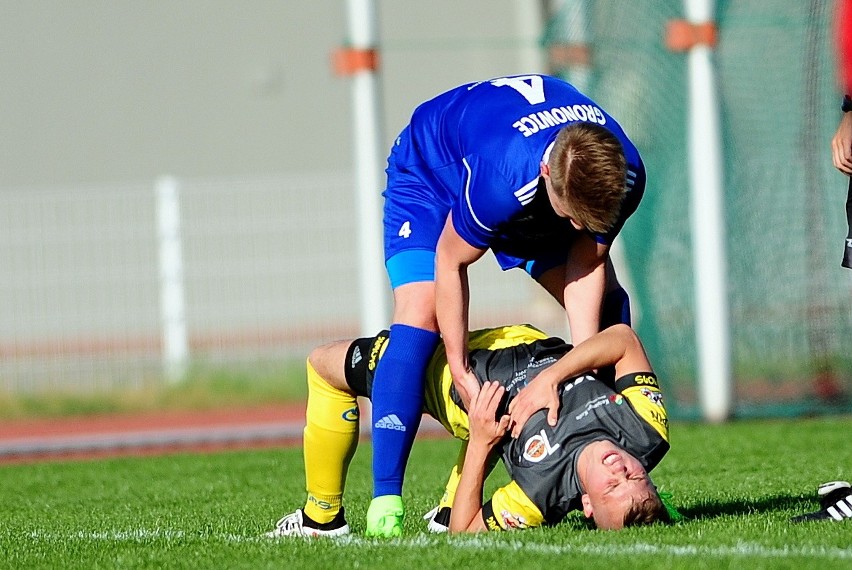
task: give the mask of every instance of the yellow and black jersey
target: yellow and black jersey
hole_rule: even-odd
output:
[[[454,436],[463,440],[468,440],[469,426],[467,414],[453,385],[443,343],[439,343],[427,367],[426,373],[424,411],[440,422]],[[486,372],[490,359],[498,357],[502,350],[520,346],[522,351],[533,350],[522,348],[542,341],[561,346],[566,346],[562,340],[548,337],[545,333],[529,325],[514,325],[471,331],[469,335],[470,362],[481,383],[486,376],[476,371]],[[359,396],[370,397],[376,367],[387,346],[390,334],[386,329],[374,337],[357,339],[349,347],[346,359],[345,375],[347,383]],[[524,376],[518,376],[513,396],[525,383]],[[508,395],[503,404],[508,403]]]
[[[490,502],[482,510],[488,527],[506,529],[558,523],[571,511],[581,509],[582,490],[576,471],[576,463],[580,453],[589,443],[598,440],[610,440],[633,455],[649,471],[655,467],[669,449],[667,417],[655,375],[648,373],[627,375],[616,382],[617,391],[588,374],[563,385],[561,393],[562,402],[556,426],[550,427],[546,420],[546,411],[540,411],[533,415],[524,427],[519,438],[507,440],[502,451],[502,459],[512,479],[510,484],[496,491]]]
[[[544,409],[530,417],[518,439],[507,439],[502,448],[502,459],[512,479],[509,484],[499,489],[482,509],[486,524],[492,530],[530,527],[559,522],[570,511],[580,509],[582,492],[576,472],[576,461],[581,450],[592,441],[607,439],[634,455],[649,472],[656,466],[668,450],[668,420],[660,388],[654,373],[647,372],[627,375],[609,386],[589,372],[560,386],[561,404],[557,425],[549,427]],[[509,403],[524,386],[574,347],[560,339],[549,337],[531,326],[513,326],[471,332],[469,364],[478,380],[499,381],[507,390],[498,413],[503,414]],[[439,346],[427,369],[425,411],[437,419],[455,437],[467,440],[469,426],[467,416],[453,387],[443,346]],[[372,339],[360,339],[352,344],[347,355],[346,379],[358,395],[369,395],[376,363],[388,341],[386,332]]]
[[[549,338],[545,333],[529,325],[515,325],[510,326],[472,331],[469,335],[469,364],[481,385],[486,379],[498,380],[508,389],[501,405],[500,414],[505,413],[509,401],[525,383],[526,369],[511,377],[508,373],[501,378],[487,376],[490,370],[497,367],[488,364],[494,360],[504,358],[517,352],[531,354],[539,343],[553,343],[565,346],[564,342],[557,338]],[[427,368],[424,410],[441,423],[455,437],[467,441],[469,433],[469,420],[453,383],[446,357],[445,347],[441,342]]]

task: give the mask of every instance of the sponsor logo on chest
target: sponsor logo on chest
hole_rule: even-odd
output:
[[[539,434],[532,436],[525,442],[522,457],[528,461],[534,463],[541,462],[543,459],[552,454],[562,446],[558,443],[552,445],[549,441],[548,436],[543,428]]]

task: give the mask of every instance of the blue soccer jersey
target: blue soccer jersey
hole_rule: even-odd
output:
[[[550,206],[540,176],[540,162],[545,161],[561,127],[578,122],[596,123],[611,131],[622,144],[628,168],[627,195],[617,222],[607,233],[593,235],[599,243],[610,244],[641,199],[645,183],[645,172],[639,153],[617,122],[594,102],[568,83],[549,76],[526,75],[500,78],[460,86],[420,105],[400,137],[389,160],[385,233],[387,258],[404,249],[433,249],[446,217],[451,210],[455,229],[473,247],[493,249],[503,269],[517,266],[544,253],[567,252],[577,232],[568,220],[557,217]],[[399,215],[393,210],[402,202],[419,204],[421,211]],[[428,216],[422,212],[424,208],[432,211]]]

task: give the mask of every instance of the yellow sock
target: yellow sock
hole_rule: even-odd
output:
[[[452,507],[455,495],[459,482],[466,452],[468,442],[464,439],[461,443],[460,451],[456,463],[452,469],[449,479],[446,486],[445,491],[439,504],[439,508]]]
[[[307,516],[319,523],[331,522],[340,509],[347,471],[357,446],[359,434],[359,415],[355,396],[339,390],[329,385],[308,362],[307,367],[307,379],[309,389],[303,443],[308,498],[304,510]]]
[[[446,486],[445,491],[439,504],[439,508],[452,507],[456,492],[460,479],[468,444],[468,440],[462,440],[462,442],[457,460],[451,472]],[[500,455],[492,453],[489,457],[485,472],[487,478],[493,470],[500,458]]]

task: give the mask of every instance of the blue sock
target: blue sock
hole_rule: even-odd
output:
[[[372,426],[374,496],[391,495],[401,495],[405,468],[421,418],[424,399],[425,369],[439,340],[438,333],[401,324],[391,325],[388,345],[376,369],[372,390]]]
[[[622,287],[609,292],[605,295],[602,308],[600,328],[602,330],[619,323],[631,325],[631,318],[629,297],[626,291]],[[615,366],[609,366],[598,369],[598,378],[609,385],[614,385],[615,377]]]
[[[602,309],[600,329],[602,330],[616,324],[621,323],[631,325],[631,320],[629,296],[623,288],[618,288],[607,293],[604,298]]]

